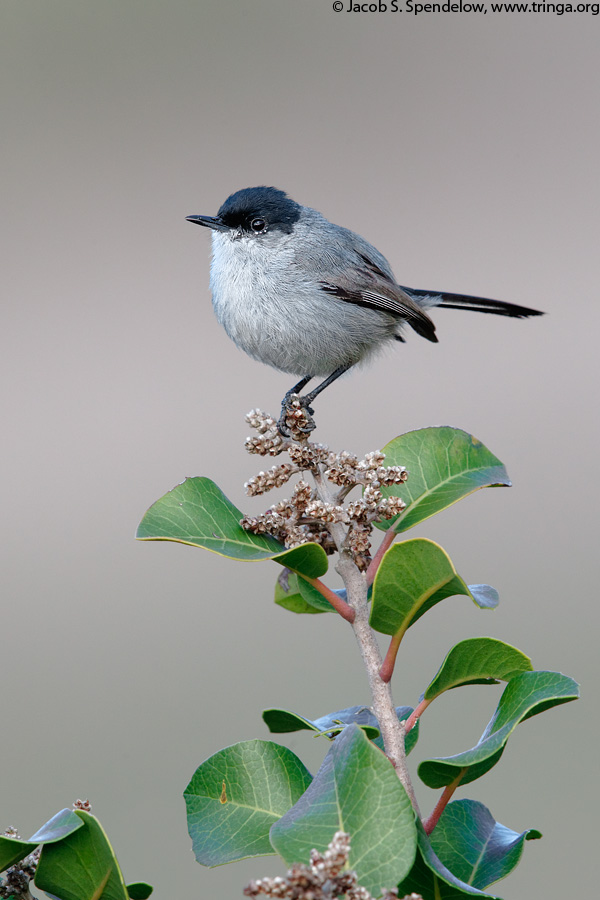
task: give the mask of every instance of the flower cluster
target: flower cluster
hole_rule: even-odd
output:
[[[263,514],[255,517],[246,516],[240,521],[243,528],[256,534],[268,534],[274,537],[288,548],[309,542],[319,543],[327,553],[335,553],[336,546],[327,528],[325,520],[310,514],[308,510],[314,503],[312,490],[309,484],[301,480],[295,485],[291,499],[278,502]],[[252,486],[249,492],[262,493],[262,491],[253,491]]]
[[[258,409],[252,410],[245,419],[259,435],[247,438],[246,449],[253,454],[276,456],[286,451],[291,462],[276,465],[252,477],[245,485],[248,495],[255,496],[284,485],[295,474],[310,471],[315,477],[315,488],[303,480],[297,483],[291,498],[275,504],[261,516],[245,516],[241,523],[247,531],[272,535],[289,548],[308,542],[320,543],[329,554],[337,550],[350,552],[361,571],[367,568],[370,558],[370,538],[374,522],[396,518],[405,508],[405,502],[398,496],[384,497],[381,488],[403,484],[408,477],[404,466],[384,466],[385,456],[380,450],[369,453],[362,459],[346,451],[334,453],[324,444],[308,442],[301,418],[302,410],[300,406],[291,420],[298,422],[298,429],[290,428],[291,437],[282,437],[275,419]],[[347,495],[356,485],[364,488],[362,497],[343,505]],[[333,494],[319,489],[326,479],[339,489]],[[344,532],[334,531],[334,526],[343,526]]]
[[[350,870],[344,870],[348,862],[350,847],[349,835],[340,831],[335,834],[326,851],[322,854],[312,849],[310,865],[296,864],[289,869],[286,877],[264,878],[250,882],[244,890],[244,894],[249,897],[289,898],[289,900],[332,900],[343,895],[348,900],[372,900],[372,895],[368,890],[357,883],[356,873]],[[397,900],[398,895],[396,890],[388,890],[383,893],[381,900]],[[411,894],[406,900],[423,900],[416,894]]]

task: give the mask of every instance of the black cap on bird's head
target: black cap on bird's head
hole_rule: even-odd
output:
[[[294,223],[299,221],[301,206],[289,198],[285,192],[273,187],[260,186],[242,189],[230,195],[220,208],[216,217],[206,216],[189,216],[186,220],[220,231],[236,230],[254,234],[260,234],[272,230],[278,230],[288,234],[292,232]]]

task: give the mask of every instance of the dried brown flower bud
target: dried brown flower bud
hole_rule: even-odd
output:
[[[376,469],[380,467],[385,459],[385,454],[378,450],[366,454],[363,460],[358,464],[359,468]]]
[[[346,509],[349,518],[358,521],[362,521],[366,522],[369,516],[369,511],[366,504],[362,498],[361,498],[347,504]]]
[[[287,449],[291,460],[300,469],[309,469],[313,468],[319,464],[325,462],[329,455],[328,449],[326,445],[306,442],[301,444],[294,443],[290,443]]]
[[[391,497],[387,498],[383,498],[379,503],[377,509],[378,518],[389,519],[393,518],[403,512],[406,507],[406,505],[402,499],[398,497]]]
[[[394,484],[398,484],[405,483],[408,478],[408,473],[404,466],[392,466],[388,467],[382,467],[382,471],[380,475],[378,469],[378,477],[381,484],[390,486]]]
[[[380,490],[372,485],[368,484],[365,488],[362,499],[367,509],[372,512],[376,511],[379,503],[383,498]]]
[[[281,487],[288,481],[292,474],[298,470],[289,464],[285,463],[273,467],[266,472],[260,472],[251,478],[244,485],[248,496],[255,496],[266,492],[275,487]]]
[[[324,523],[334,523],[347,521],[347,516],[344,507],[323,502],[323,501],[316,499],[308,503],[305,509],[305,515],[313,519],[322,521]]]
[[[280,434],[274,435],[266,435],[262,437],[248,437],[245,442],[245,449],[251,454],[277,456],[285,449],[285,444]]]
[[[361,886],[357,886],[350,889],[347,894],[347,900],[373,900],[372,896],[367,889]]]
[[[256,408],[247,413],[245,420],[252,428],[264,435],[267,431],[271,431],[275,432],[277,429],[277,423],[275,419],[258,408]]]
[[[291,501],[298,512],[303,513],[313,498],[313,490],[307,482],[301,480],[297,482],[294,488],[294,493]]]
[[[355,563],[361,571],[365,571],[370,560],[370,544],[371,526],[363,524],[359,522],[354,522],[349,530],[345,542],[345,544],[352,555]]]

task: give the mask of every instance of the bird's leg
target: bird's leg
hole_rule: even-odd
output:
[[[301,398],[303,406],[308,409],[308,407],[321,392],[330,385],[343,374],[351,368],[351,364],[339,367],[320,384],[314,389],[303,397]]]
[[[308,375],[302,378],[299,382],[286,392],[282,402],[282,407],[286,405],[289,401],[291,396],[294,394],[298,394],[307,384],[314,376]]]
[[[278,429],[283,436],[289,437],[289,430],[284,419],[292,412],[292,408],[290,404],[292,397],[298,402],[308,415],[308,421],[306,427],[300,430],[307,434],[313,431],[316,426],[312,418],[313,410],[310,405],[319,394],[339,377],[349,369],[350,365],[339,367],[320,384],[310,392],[302,396],[298,396],[298,392],[303,389],[313,376],[306,376],[296,385],[286,393],[282,402],[282,410],[278,425]]]

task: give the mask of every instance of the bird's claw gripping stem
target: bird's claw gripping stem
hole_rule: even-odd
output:
[[[288,438],[293,437],[294,433],[302,435],[308,435],[317,428],[313,416],[314,411],[310,404],[311,399],[310,395],[303,397],[295,393],[293,389],[285,394],[282,402],[281,413],[278,423],[278,430],[282,436]]]

